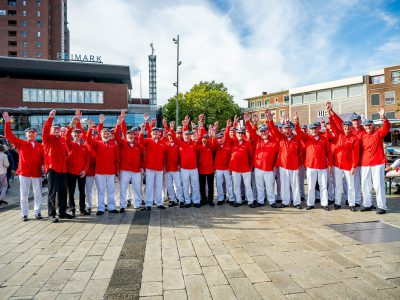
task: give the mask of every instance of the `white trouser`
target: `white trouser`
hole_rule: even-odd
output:
[[[134,172],[122,170],[120,172],[120,207],[122,208],[126,208],[127,206],[127,195],[129,184],[131,181],[134,197],[133,196],[134,201],[134,208],[137,208],[141,206],[142,199],[141,194],[141,173],[139,172]]]
[[[305,181],[306,169],[304,165],[299,168],[298,177],[299,175],[299,187],[300,197],[305,197],[305,184],[304,186]]]
[[[42,191],[42,177],[37,178],[27,177],[19,175],[20,185],[20,201],[22,213],[22,216],[28,216],[29,212],[29,206],[28,202],[30,187],[32,182],[33,193],[34,195],[34,211],[35,215],[41,213]]]
[[[224,199],[224,190],[223,185],[225,179],[225,184],[228,195],[229,202],[230,201],[235,201],[235,197],[233,192],[232,177],[229,171],[230,170],[216,170],[215,172],[217,191],[217,200],[219,201],[223,201]]]
[[[197,168],[195,169],[181,169],[181,179],[183,190],[185,202],[186,204],[190,204],[193,201],[194,204],[199,204],[200,202],[200,196],[199,179],[198,172]],[[192,197],[190,195],[190,189],[191,187]]]
[[[363,207],[370,207],[372,204],[372,186],[376,193],[376,199],[378,208],[386,210],[387,208],[386,204],[385,187],[385,164],[379,164],[381,165],[369,166],[361,166],[361,178],[363,197]]]
[[[341,169],[334,166],[333,171],[334,169],[335,183],[335,204],[337,205],[341,205],[342,196],[343,188],[344,188],[343,181],[343,175],[345,176],[346,184],[348,191],[347,190],[348,200],[349,206],[355,206],[355,200],[354,179],[354,175],[351,175],[350,171]]]
[[[161,206],[162,204],[162,193],[163,175],[163,171],[157,171],[149,169],[146,169],[146,207],[152,206],[153,204],[154,199],[155,201],[157,206]]]
[[[93,189],[95,178],[95,176],[86,176],[85,192],[86,196],[86,209],[92,209]]]
[[[257,195],[258,203],[263,204],[264,204],[265,193],[266,193],[269,204],[271,204],[275,203],[275,199],[274,184],[275,176],[273,171],[265,171],[257,168],[256,167],[254,171],[255,175],[255,181],[257,189]]]
[[[98,193],[98,205],[97,210],[103,212],[104,212],[104,203],[105,193],[107,189],[107,200],[108,210],[111,211],[115,209],[114,189],[115,181],[115,176],[114,174],[110,175],[96,174],[95,176],[96,186]]]
[[[318,179],[319,186],[320,192],[321,206],[327,206],[328,204],[327,181],[328,174],[327,169],[317,169],[307,168],[308,190],[307,206],[314,206],[315,204],[315,186]]]
[[[336,183],[335,180],[335,176],[333,172],[331,173],[328,172],[328,181],[327,185],[328,197],[329,200],[334,200],[335,198],[335,187]]]
[[[293,205],[297,205],[301,203],[299,189],[299,187],[298,170],[290,170],[280,167],[279,168],[279,172],[281,191],[282,204],[287,205],[289,205],[291,193],[290,190],[292,190],[293,201]]]
[[[6,193],[8,188],[7,174],[0,174],[0,200],[5,200]]]
[[[172,171],[170,172],[166,172],[166,182],[169,198],[172,202],[176,202],[177,198],[179,202],[184,202],[184,200],[182,188],[181,176],[180,172],[176,171]]]
[[[236,200],[237,203],[242,203],[241,192],[241,181],[243,178],[244,187],[246,195],[247,200],[249,205],[252,204],[254,200],[253,195],[251,184],[251,172],[237,173],[239,172],[232,172],[233,187]]]
[[[355,203],[361,205],[362,201],[361,196],[361,167],[357,167],[355,172],[354,179],[355,198]]]
[[[254,199],[257,199],[257,188],[255,176],[255,172],[254,169],[251,173],[251,182],[253,195]],[[263,196],[265,193],[265,189],[262,193]]]
[[[346,199],[348,199],[348,187],[346,177],[344,177],[343,180],[343,193]],[[353,179],[353,191],[354,189],[354,178]],[[354,199],[355,197],[355,190],[354,192]],[[352,176],[354,177],[354,175]]]
[[[167,200],[168,197],[170,197],[170,195],[168,195],[167,190],[167,177],[166,172],[163,172],[162,189],[162,198],[163,200]]]
[[[274,172],[276,179],[275,178],[276,184],[276,200],[281,200],[281,185],[279,169],[281,168],[275,168]]]

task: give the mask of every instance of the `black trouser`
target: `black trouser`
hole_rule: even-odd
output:
[[[79,196],[79,207],[80,211],[84,211],[85,209],[85,192],[86,176],[80,179],[80,175],[68,174],[68,184],[69,204],[69,208],[74,211],[75,211],[75,202],[74,198],[76,186],[76,182],[78,182]]]
[[[56,195],[58,194],[59,215],[65,215],[66,211],[67,197],[67,173],[59,173],[51,169],[47,172],[48,180],[48,212],[49,216],[56,217]]]
[[[200,186],[201,202],[202,204],[209,203],[213,202],[214,194],[214,173],[210,174],[199,174],[199,182]],[[206,184],[207,182],[208,192],[208,196],[207,198],[206,191]]]

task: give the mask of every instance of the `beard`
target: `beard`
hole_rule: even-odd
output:
[[[104,142],[108,142],[110,139],[111,138],[106,138],[102,137],[102,141]]]

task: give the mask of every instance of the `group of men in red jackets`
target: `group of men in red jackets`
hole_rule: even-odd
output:
[[[10,125],[11,117],[4,111],[5,135],[18,150],[20,159],[17,172],[20,179],[20,187],[22,218],[26,222],[29,213],[28,196],[31,183],[34,191],[34,213],[36,219],[42,219],[41,210],[42,166],[48,178],[48,213],[50,222],[58,222],[59,217],[69,219],[76,217],[75,195],[76,183],[79,190],[79,210],[81,215],[90,215],[93,205],[92,197],[94,182],[97,189],[97,215],[103,215],[106,209],[111,213],[124,213],[128,205],[127,197],[129,186],[133,191],[133,205],[135,209],[151,210],[154,203],[160,209],[164,209],[163,199],[166,195],[170,200],[170,206],[197,207],[206,204],[214,207],[214,179],[216,179],[217,204],[222,205],[226,201],[237,208],[245,201],[253,208],[265,205],[265,199],[272,208],[286,208],[292,203],[293,207],[301,210],[304,197],[304,183],[305,173],[308,181],[307,210],[314,209],[318,185],[321,208],[329,211],[328,185],[334,183],[334,210],[342,207],[342,195],[345,191],[350,210],[368,211],[376,208],[376,213],[383,214],[387,211],[384,184],[385,158],[382,139],[391,130],[382,107],[379,111],[384,125],[376,129],[371,120],[364,120],[361,124],[361,117],[355,114],[351,117],[351,121],[343,121],[333,110],[333,105],[329,101],[326,106],[330,121],[323,124],[316,122],[308,126],[300,126],[297,114],[290,121],[288,117],[283,117],[281,126],[277,126],[270,111],[266,110],[266,124],[257,127],[258,117],[244,114],[245,126],[241,126],[237,117],[232,121],[228,120],[225,129],[218,130],[218,123],[205,127],[203,114],[199,116],[198,124],[190,123],[189,116],[184,119],[181,126],[175,127],[175,122],[168,123],[163,119],[163,129],[155,127],[154,119],[150,124],[148,114],[144,115],[145,124],[138,128],[126,129],[125,112],[121,112],[114,129],[103,128],[104,116],[100,114],[98,127],[89,119],[86,132],[80,124],[81,112],[77,110],[75,116],[66,128],[53,123],[56,111],[51,111],[42,131],[43,145],[36,140],[36,128],[26,128],[26,140],[14,137]],[[119,211],[116,207],[115,192],[116,175],[119,183]],[[377,209],[372,203],[372,186],[376,193]],[[277,193],[283,203],[277,205],[275,191],[275,180],[277,184]],[[145,193],[143,198],[142,185],[145,173]],[[107,206],[104,200],[107,193]],[[56,209],[58,201],[58,217]]]

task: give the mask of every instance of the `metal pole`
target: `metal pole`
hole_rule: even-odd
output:
[[[179,126],[179,106],[178,102],[179,92],[179,64],[180,66],[179,57],[179,35],[177,35],[177,38],[175,43],[177,44],[177,75],[176,90],[177,88],[176,95],[176,126]]]

